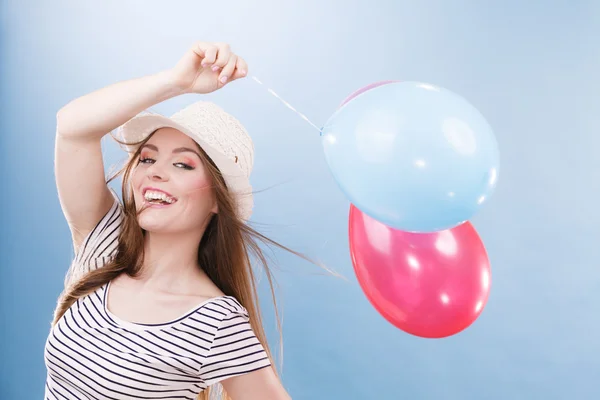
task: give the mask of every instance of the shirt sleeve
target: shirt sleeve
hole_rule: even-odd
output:
[[[79,249],[75,249],[75,255],[64,280],[65,287],[74,282],[89,272],[93,270],[101,267],[113,259],[116,255],[118,247],[118,238],[121,228],[124,213],[123,208],[117,195],[111,190],[114,200],[113,204],[110,209],[101,219],[90,233],[85,237],[80,246]]]
[[[231,377],[242,375],[272,365],[264,348],[256,336],[250,325],[248,313],[240,304],[233,312],[226,314],[220,322],[211,347],[200,370],[200,378],[209,386]]]

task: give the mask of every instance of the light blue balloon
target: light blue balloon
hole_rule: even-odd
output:
[[[321,137],[327,162],[334,178],[351,203],[364,213],[393,228],[410,232],[432,232],[452,228],[472,218],[494,191],[499,173],[499,153],[496,139],[490,126],[481,113],[463,98],[445,89],[421,82],[397,82],[375,87],[355,97],[336,111],[321,130]]]

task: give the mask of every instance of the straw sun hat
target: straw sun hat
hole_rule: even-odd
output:
[[[179,130],[197,142],[219,169],[229,190],[234,196],[238,216],[244,221],[248,220],[252,214],[253,202],[252,189],[249,179],[253,165],[254,150],[252,141],[246,130],[238,120],[213,103],[205,101],[198,101],[178,111],[170,117],[147,111],[139,114],[127,122],[118,129],[118,135],[123,142],[130,143],[139,142],[159,128],[169,127]],[[135,152],[137,146],[129,145],[124,148],[130,153]]]

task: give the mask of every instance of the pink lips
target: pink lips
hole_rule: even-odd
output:
[[[164,208],[172,205],[175,203],[171,204],[157,204],[149,203],[148,201],[144,200],[144,205],[145,205],[149,208]]]

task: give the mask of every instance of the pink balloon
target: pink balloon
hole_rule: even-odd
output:
[[[398,82],[400,82],[396,80],[387,80],[383,81],[380,81],[372,83],[366,86],[359,89],[352,93],[340,104],[338,108],[342,107],[344,105],[354,98],[355,97],[369,90],[379,86],[391,83]]]
[[[450,336],[464,330],[477,319],[487,302],[490,290],[491,272],[489,260],[481,239],[471,224],[466,222],[452,229],[431,233],[409,233],[393,229],[368,216],[351,204],[349,219],[349,235],[351,255],[355,273],[363,291],[370,302],[383,317],[398,328],[412,335],[427,338],[440,338]]]

